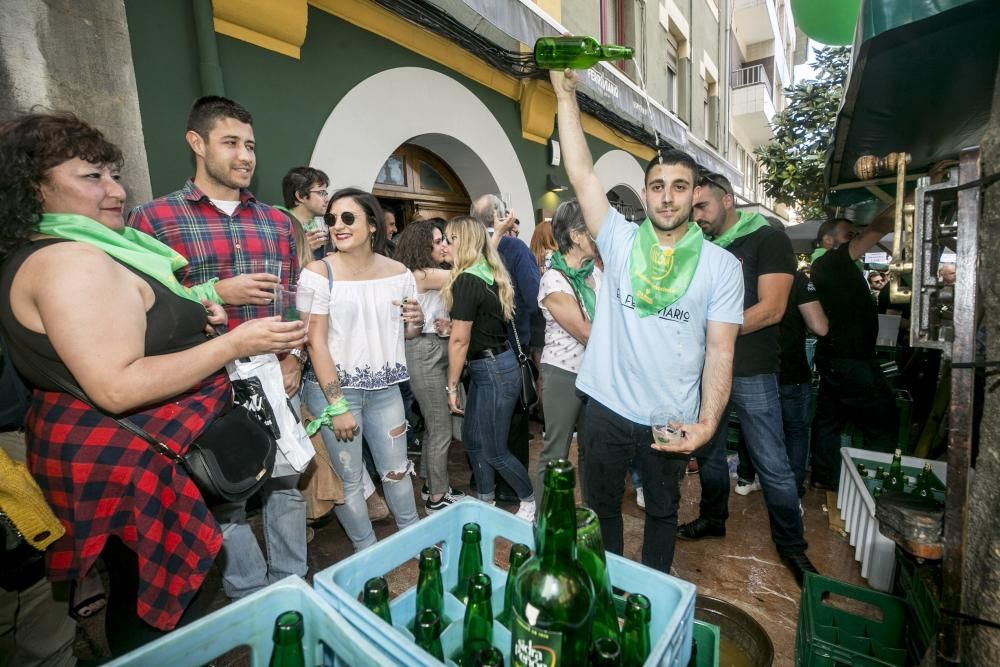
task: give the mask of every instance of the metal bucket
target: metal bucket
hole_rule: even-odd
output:
[[[720,599],[703,595],[697,595],[695,605],[695,618],[719,626],[722,640],[732,642],[738,649],[742,650],[752,667],[770,667],[773,661],[774,651],[772,642],[763,627],[747,613],[734,605]]]

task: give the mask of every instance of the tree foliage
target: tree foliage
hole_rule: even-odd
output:
[[[850,57],[850,47],[825,47],[815,51],[814,67],[817,78],[803,80],[785,90],[786,104],[784,110],[776,114],[772,122],[775,137],[771,142],[757,149],[755,153],[765,169],[761,182],[767,194],[779,202],[795,208],[805,219],[823,218],[825,214],[823,202],[825,194],[824,177],[825,153],[832,139],[836,117],[847,76]]]

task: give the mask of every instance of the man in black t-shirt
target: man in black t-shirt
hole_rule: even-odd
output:
[[[844,219],[833,221],[834,247],[815,260],[810,274],[829,322],[829,335],[821,339],[817,347],[817,365],[821,378],[813,427],[812,466],[812,485],[817,488],[835,490],[839,483],[841,435],[847,422],[853,422],[862,432],[866,449],[889,452],[895,447],[898,423],[894,399],[875,357],[878,322],[876,306],[871,297],[867,281],[855,262],[880,241],[894,226],[891,207],[859,233],[855,233],[853,222]]]
[[[723,175],[704,174],[695,193],[693,216],[708,238],[737,257],[742,265],[744,280],[744,319],[735,347],[730,405],[736,411],[752,462],[760,479],[768,509],[772,538],[782,559],[801,584],[805,571],[816,571],[805,554],[807,548],[795,480],[785,448],[778,384],[779,350],[779,325],[785,312],[796,268],[796,263],[790,240],[783,232],[772,229],[762,215],[736,212],[733,188]],[[678,527],[678,536],[687,539],[725,536],[730,484],[726,453],[728,423],[723,419],[711,442],[696,452],[702,489],[699,518]]]

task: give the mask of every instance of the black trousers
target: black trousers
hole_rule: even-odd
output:
[[[848,423],[852,423],[862,432],[865,449],[891,453],[898,443],[899,425],[894,393],[887,383],[877,362],[873,360],[827,358],[817,357],[817,367],[821,376],[812,431],[812,478],[836,487],[839,481],[841,434]]]

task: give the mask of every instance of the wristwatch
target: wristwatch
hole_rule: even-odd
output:
[[[297,359],[300,365],[300,366],[304,366],[307,360],[307,353],[303,350],[299,348],[294,348],[288,353]]]
[[[458,389],[457,388],[457,384],[455,387],[447,386],[447,384],[445,388],[448,395],[457,393]]]

